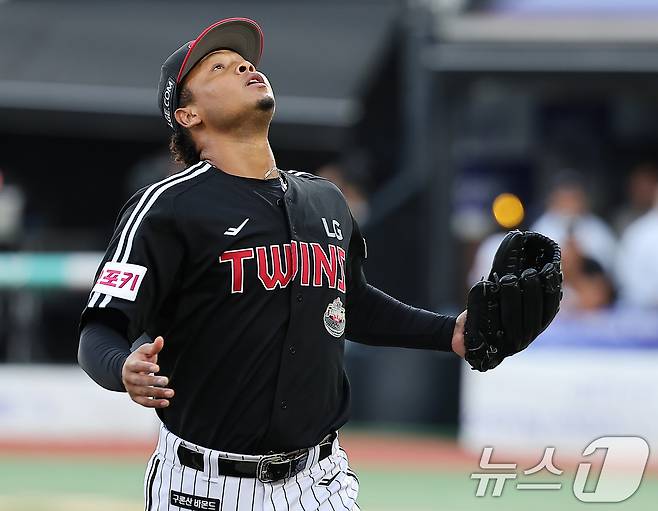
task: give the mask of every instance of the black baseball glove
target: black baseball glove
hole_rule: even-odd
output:
[[[523,350],[549,325],[557,313],[562,295],[561,253],[558,244],[549,238],[534,232],[523,232],[516,230],[508,233],[501,243],[495,255],[491,272],[487,280],[483,280],[474,285],[469,292],[464,334],[466,361],[476,370],[484,372],[497,366],[505,358]]]

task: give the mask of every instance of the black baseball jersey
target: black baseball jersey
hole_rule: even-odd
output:
[[[136,193],[122,209],[111,241],[100,267],[80,325],[104,314],[103,310],[120,310],[128,320],[127,336],[132,341],[145,332],[152,338],[161,334],[166,341],[157,361],[176,393],[169,406],[156,412],[170,431],[192,442],[223,451],[252,454],[287,451],[314,445],[327,433],[342,426],[348,418],[349,386],[343,367],[344,338],[355,298],[368,295],[361,265],[366,255],[365,243],[340,191],[329,181],[303,172],[281,172],[280,179],[262,180],[233,176],[204,161]],[[408,309],[419,334],[411,346],[445,349],[446,334],[454,325],[454,320],[396,303]],[[389,334],[363,305],[358,305],[353,323],[356,337],[375,344],[370,335],[385,337]],[[383,311],[392,304],[381,292],[371,300],[372,308]]]

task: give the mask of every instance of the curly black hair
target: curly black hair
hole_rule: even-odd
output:
[[[169,146],[170,151],[175,161],[182,163],[188,166],[194,165],[200,161],[200,154],[188,129],[179,126],[179,129],[171,135]],[[184,108],[192,99],[192,92],[184,86],[179,93],[179,106]]]

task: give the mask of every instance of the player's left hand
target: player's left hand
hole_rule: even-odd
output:
[[[465,357],[464,327],[465,326],[467,311],[465,310],[458,316],[456,322],[453,333],[452,340],[452,350],[458,355],[463,358]]]
[[[562,294],[561,251],[557,243],[544,235],[534,232],[522,232],[517,230],[509,232],[502,241],[495,255],[489,277],[475,284],[469,292],[467,305],[468,315],[464,327],[464,337],[466,349],[465,359],[473,369],[483,372],[497,367],[504,359],[526,349],[550,324],[558,312]]]

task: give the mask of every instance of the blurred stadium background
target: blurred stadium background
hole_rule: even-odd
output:
[[[604,435],[637,435],[658,446],[658,23],[658,3],[652,0],[467,0],[145,1],[0,0],[0,510],[140,510],[144,466],[154,444],[155,416],[120,395],[97,388],[76,365],[78,317],[119,208],[134,190],[175,170],[167,155],[167,130],[156,108],[155,89],[162,59],[213,20],[230,16],[251,16],[265,27],[266,48],[261,68],[270,78],[278,100],[271,138],[279,167],[317,172],[335,181],[343,190],[369,241],[368,280],[408,303],[444,312],[460,312],[469,286],[487,272],[493,251],[506,227],[533,228],[557,239],[563,247],[566,288],[563,309],[556,322],[530,349],[490,374],[471,374],[454,356],[348,345],[347,358],[354,395],[353,420],[342,436],[361,477],[361,506],[364,510],[405,511],[496,509],[586,509],[571,493],[576,465],[589,442]],[[483,446],[494,446],[494,461],[518,462],[519,481],[564,483],[561,491],[520,491],[508,483],[502,497],[475,497],[477,471]],[[654,509],[658,496],[657,459],[653,456],[638,493],[613,509]],[[525,476],[522,471],[536,465],[549,445],[556,448],[555,463],[566,472],[559,478],[547,472]]]

